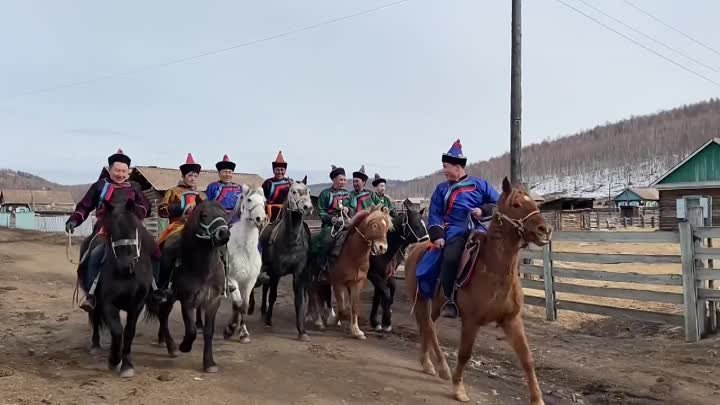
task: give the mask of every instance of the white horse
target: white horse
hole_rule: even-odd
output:
[[[258,187],[251,189],[247,186],[243,185],[242,199],[239,203],[238,208],[239,221],[232,226],[230,239],[227,245],[229,261],[228,279],[236,288],[231,295],[233,303],[233,315],[223,334],[227,340],[233,336],[238,326],[238,320],[240,320],[240,326],[239,335],[241,343],[249,343],[250,339],[246,324],[246,320],[250,298],[262,265],[261,255],[259,251],[259,235],[261,230],[268,222],[265,206],[266,201],[262,188]]]

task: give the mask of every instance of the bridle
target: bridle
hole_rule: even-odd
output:
[[[138,262],[140,257],[141,251],[141,245],[139,235],[139,231],[140,230],[136,229],[136,235],[134,239],[127,239],[113,240],[111,236],[109,238],[110,243],[112,252],[116,259],[118,258],[116,248],[122,246],[135,246],[135,256],[133,256],[130,268],[130,271],[132,274],[134,265]]]
[[[526,236],[527,232],[526,225],[526,221],[536,215],[541,214],[540,210],[535,210],[531,212],[521,219],[516,219],[512,218],[501,212],[498,208],[495,212],[496,221],[499,226],[503,226],[503,220],[507,221],[512,225],[516,232],[523,242],[521,248],[525,248],[530,244]]]
[[[264,206],[264,204],[258,204],[254,206],[249,210],[248,209],[248,213],[245,218],[247,220],[254,224],[258,229],[262,229],[266,225],[262,224],[258,224],[253,221],[253,217],[252,212],[258,209],[262,211],[265,216],[265,218],[267,218]],[[242,212],[244,209],[244,204],[241,208],[241,218],[243,217]]]
[[[224,217],[221,216],[216,218],[208,224],[199,223],[199,227],[202,229],[195,236],[200,239],[207,240],[214,240],[222,229],[229,229],[227,221]],[[220,223],[220,224],[216,226],[216,223]]]
[[[419,243],[429,239],[429,236],[425,222],[421,219],[420,221],[425,231],[425,236],[419,237],[412,227],[409,223],[409,215],[405,212],[404,217],[401,225],[402,227],[402,232],[400,236],[404,240],[408,240],[410,236],[414,237],[416,242],[414,243]],[[405,231],[409,229],[409,232]]]

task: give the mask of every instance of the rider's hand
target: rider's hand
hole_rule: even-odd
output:
[[[483,216],[483,210],[480,208],[474,208],[471,212],[471,213],[475,219],[480,220]]]
[[[336,224],[342,223],[343,220],[339,217],[333,217],[331,220],[333,225],[338,225]]]
[[[349,208],[347,207],[343,207],[342,209],[342,213],[346,215],[348,215],[349,211]]]
[[[77,226],[77,224],[73,221],[68,221],[65,226],[65,229],[67,233],[72,233],[73,231]]]
[[[440,249],[444,248],[445,244],[445,240],[442,238],[435,240],[434,244],[436,248]]]

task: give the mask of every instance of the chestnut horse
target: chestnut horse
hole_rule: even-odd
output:
[[[370,255],[382,255],[388,250],[387,233],[392,227],[392,220],[386,207],[376,206],[358,213],[351,220],[348,233],[339,255],[329,272],[329,280],[335,294],[339,320],[350,319],[350,331],[353,337],[364,340],[365,336],[358,326],[358,315],[360,308],[360,293],[366,281],[370,264]],[[333,325],[337,323],[337,319],[329,319],[328,324]]]
[[[472,354],[474,343],[479,327],[493,322],[502,327],[526,374],[530,395],[531,405],[544,405],[542,394],[535,374],[533,357],[529,347],[521,315],[523,303],[523,292],[519,276],[519,250],[530,243],[542,246],[549,243],[552,229],[545,221],[533,199],[522,189],[512,187],[506,177],[503,182],[503,191],[487,234],[476,234],[476,240],[480,245],[480,251],[468,283],[458,289],[456,302],[458,306],[462,325],[461,340],[458,352],[456,369],[452,377],[455,398],[463,403],[469,401],[463,381],[463,371]],[[408,296],[415,296],[414,312],[421,336],[421,362],[424,372],[433,375],[437,374],[433,362],[439,367],[441,379],[450,379],[450,372],[445,356],[440,347],[434,326],[445,298],[441,291],[437,292],[434,300],[428,300],[417,290],[416,267],[431,244],[427,243],[416,245],[408,256],[405,267]]]

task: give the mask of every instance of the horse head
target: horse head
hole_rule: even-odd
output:
[[[287,209],[291,211],[301,212],[303,216],[310,216],[313,211],[312,201],[309,188],[307,185],[307,176],[305,176],[303,180],[299,182],[291,181],[291,183],[286,202]]]
[[[503,192],[501,196],[495,216],[495,220],[498,225],[502,225],[506,223],[511,226],[518,235],[524,244],[532,243],[538,246],[544,246],[550,242],[553,230],[551,226],[547,224],[536,203],[525,190],[519,187],[513,187],[508,179],[504,178],[502,188]]]
[[[267,224],[268,220],[265,207],[266,200],[264,196],[264,193],[261,187],[255,187],[251,189],[247,186],[243,184],[243,196],[239,208],[239,215],[242,220],[247,220],[251,222],[260,229]]]
[[[372,207],[366,217],[357,225],[357,229],[360,234],[370,246],[370,251],[371,255],[382,255],[388,250],[387,234],[393,227],[392,220],[389,214],[388,208],[380,205],[377,205]]]
[[[136,206],[134,200],[128,200],[124,205],[115,206],[105,200],[103,204],[107,213],[102,224],[104,230],[108,237],[109,248],[112,253],[117,269],[123,272],[132,273],[142,254],[143,240],[142,238],[144,230],[140,222],[135,214]]]
[[[189,231],[193,233],[196,238],[209,241],[216,246],[221,246],[227,243],[230,237],[230,233],[224,208],[216,201],[202,201],[193,209],[188,219]]]
[[[423,219],[425,212],[425,207],[418,211],[413,209],[410,203],[406,201],[404,205],[405,208],[405,212],[398,215],[395,222],[398,222],[395,226],[400,228],[400,233],[404,239],[409,241],[409,243],[417,243],[425,241],[429,239],[429,237],[426,225]]]

